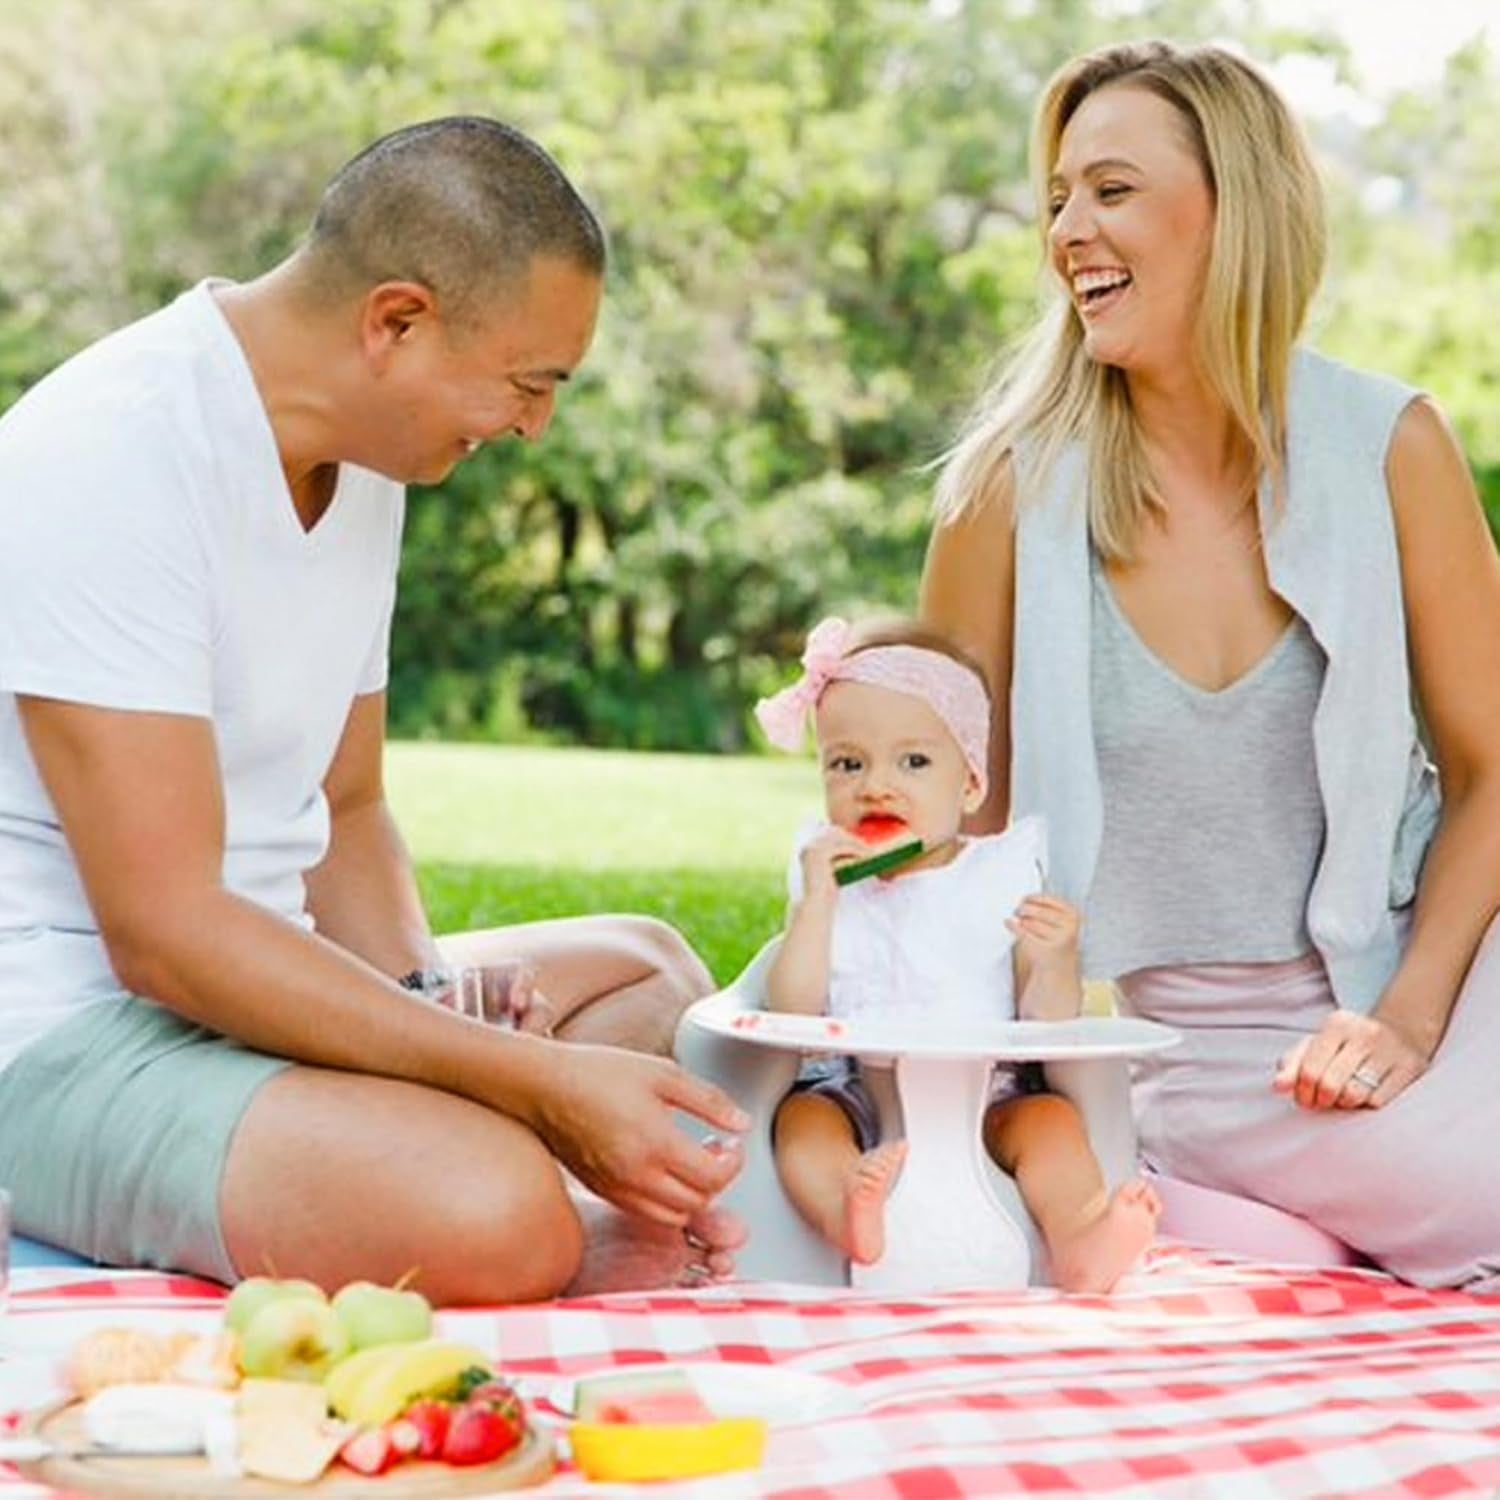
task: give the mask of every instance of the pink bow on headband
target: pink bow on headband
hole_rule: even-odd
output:
[[[830,617],[820,622],[810,633],[802,656],[803,676],[796,682],[769,698],[760,700],[754,710],[756,718],[770,743],[779,749],[795,751],[801,748],[809,719],[823,691],[834,678],[838,666],[845,656],[851,632],[848,622],[839,617]]]
[[[852,632],[848,622],[836,617],[823,620],[810,634],[802,659],[804,674],[798,682],[756,705],[755,714],[769,741],[778,748],[796,752],[801,746],[808,722],[826,688],[834,680],[860,682],[919,698],[928,704],[951,733],[982,791],[986,787],[990,708],[984,682],[972,669],[933,647],[903,644],[868,647],[849,655]]]

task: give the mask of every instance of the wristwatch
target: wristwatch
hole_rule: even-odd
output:
[[[396,979],[398,985],[426,1000],[436,1002],[446,997],[452,990],[455,982],[453,973],[444,967],[414,969]]]

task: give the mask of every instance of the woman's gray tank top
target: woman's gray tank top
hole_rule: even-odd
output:
[[[1307,900],[1323,846],[1325,826],[1313,745],[1313,721],[1327,659],[1299,615],[1257,664],[1220,692],[1205,691],[1186,681],[1146,646],[1124,614],[1095,555],[1092,564],[1092,711],[1104,810],[1102,843],[1084,918],[1092,969],[1115,976],[1146,967],[1211,962],[1270,962],[1298,957],[1312,948],[1306,921]]]

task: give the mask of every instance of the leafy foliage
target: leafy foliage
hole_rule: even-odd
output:
[[[67,352],[209,273],[252,278],[294,246],[329,174],[372,136],[432,114],[483,111],[515,121],[550,147],[599,208],[612,234],[613,268],[597,346],[543,445],[484,450],[440,488],[412,494],[392,676],[393,725],[404,734],[728,750],[745,743],[746,705],[781,673],[810,622],[825,609],[900,608],[911,604],[927,520],[928,462],[939,454],[997,351],[1033,315],[1038,251],[1023,163],[1028,115],[1042,81],[1066,55],[1122,35],[1239,36],[1266,55],[1330,42],[1265,32],[1250,3],[927,0],[786,0],[739,6],[665,0],[136,0],[10,0],[0,24],[0,99],[10,148],[0,170],[0,404],[9,401]],[[1443,89],[1403,100],[1366,139],[1328,141],[1340,257],[1318,325],[1329,351],[1428,385],[1456,419],[1500,523],[1500,336],[1486,310],[1500,291],[1500,124],[1494,63],[1477,46],[1455,58]],[[1399,186],[1395,210],[1365,207],[1373,177]]]

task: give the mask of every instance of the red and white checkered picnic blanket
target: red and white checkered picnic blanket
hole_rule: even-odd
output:
[[[587,1369],[705,1360],[787,1368],[825,1377],[856,1392],[864,1411],[814,1424],[773,1428],[765,1465],[757,1474],[650,1488],[653,1497],[776,1497],[780,1500],[924,1500],[1017,1494],[1151,1497],[1493,1496],[1500,1492],[1500,1300],[1408,1288],[1371,1272],[1279,1270],[1166,1245],[1112,1297],[1063,1296],[1043,1291],[951,1294],[895,1301],[782,1286],[738,1285],[688,1293],[656,1293],[444,1315],[442,1332],[479,1343],[530,1389]],[[220,1291],[184,1278],[73,1273],[77,1279],[45,1288],[22,1282],[0,1348],[40,1350],[45,1334],[178,1312],[213,1321]],[[622,1486],[591,1486],[566,1466],[537,1496],[621,1495]],[[0,1500],[31,1500],[44,1492],[0,1468]]]

